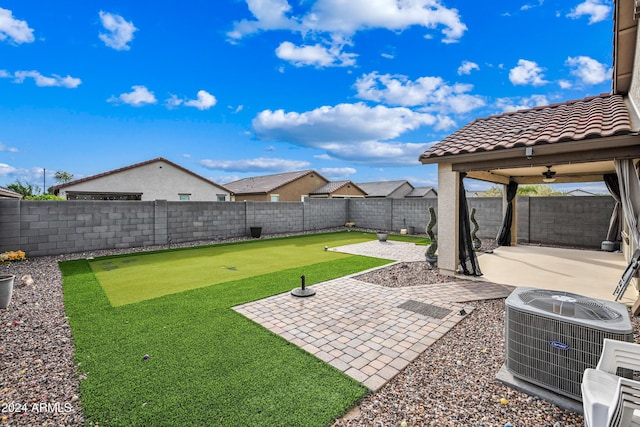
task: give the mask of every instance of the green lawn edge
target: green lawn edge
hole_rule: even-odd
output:
[[[81,402],[87,422],[118,426],[157,425],[169,426],[214,425],[280,425],[321,426],[329,424],[369,392],[366,388],[336,369],[233,311],[230,307],[290,290],[299,282],[300,269],[293,269],[192,290],[120,307],[112,307],[85,259],[60,263],[63,276],[65,303],[74,340],[79,374],[87,376],[81,383]],[[386,260],[353,256],[348,258],[304,267],[308,285],[390,263]],[[149,354],[149,360],[143,360],[144,354]]]

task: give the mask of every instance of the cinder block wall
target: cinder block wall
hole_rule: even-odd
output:
[[[496,238],[498,231],[501,226],[503,218],[502,205],[502,198],[468,198],[467,201],[469,208],[469,214],[471,214],[471,209],[475,207],[476,209],[475,218],[479,226],[477,233],[477,237],[482,238]]]
[[[319,230],[342,226],[349,221],[355,222],[357,227],[396,232],[403,228],[412,226],[422,235],[429,219],[429,206],[437,207],[435,199],[310,199],[304,202],[169,202],[160,200],[153,202],[127,201],[27,201],[0,199],[0,251],[22,249],[30,256],[53,255],[103,249],[151,246],[161,244],[228,238],[249,235],[249,227],[261,225],[264,234],[270,234]],[[518,197],[518,241],[526,242],[580,246],[597,249],[606,235],[614,201],[611,197]],[[478,237],[494,239],[502,221],[502,198],[472,198],[468,200],[469,207],[476,207],[476,218],[480,226]]]
[[[246,203],[212,202],[167,202],[167,232],[169,240],[175,243],[199,240],[222,239],[243,236],[247,234],[246,217]]]
[[[437,199],[434,198],[430,199],[392,199],[392,230],[396,231],[410,227],[415,227],[415,233],[420,233],[424,234],[426,230],[426,226],[430,220],[429,207],[433,207],[437,210]]]
[[[302,202],[279,202],[275,203],[267,202],[247,202],[247,225],[246,234],[250,234],[248,227],[258,226],[262,227],[262,234],[268,234],[294,232],[299,232],[304,230],[304,208]]]
[[[393,221],[393,199],[349,199],[349,209],[350,221],[355,222],[357,227],[380,230],[384,230],[388,231],[393,229],[392,225]]]
[[[303,204],[304,210],[304,230],[320,230],[344,226],[349,220],[349,199],[321,199],[307,198]]]
[[[155,243],[154,214],[154,202],[124,201],[115,203],[107,201],[3,201],[0,205],[3,219],[1,224],[0,251],[22,249],[32,256],[52,255],[110,248],[121,248],[153,245]],[[19,211],[19,222],[15,221],[17,211]]]
[[[535,197],[529,198],[530,212],[529,224],[530,228],[529,241],[533,243],[543,243],[598,248],[606,237],[610,219],[615,203],[614,199],[608,196],[596,197],[568,197],[547,197],[543,198]]]

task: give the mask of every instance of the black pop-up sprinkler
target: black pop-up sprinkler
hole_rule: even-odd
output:
[[[315,295],[316,291],[314,289],[306,288],[305,283],[305,277],[303,274],[301,277],[300,275],[301,281],[301,287],[293,290],[291,292],[292,295],[298,297],[307,297]]]

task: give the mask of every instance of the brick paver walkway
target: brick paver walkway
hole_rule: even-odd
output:
[[[485,282],[463,280],[444,284],[392,288],[366,283],[348,276],[313,285],[316,295],[301,299],[286,293],[235,307],[235,310],[347,374],[372,390],[376,390],[393,377],[433,343],[472,311],[473,307],[464,302],[485,299],[506,297],[512,291],[512,287]],[[410,243],[375,241],[336,249],[345,252],[405,261],[424,260],[424,246],[417,246]]]

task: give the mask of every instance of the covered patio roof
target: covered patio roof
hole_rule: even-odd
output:
[[[511,179],[520,184],[541,184],[548,166],[555,172],[555,183],[602,181],[602,174],[615,173],[613,159],[640,158],[640,147],[638,136],[640,121],[626,98],[620,95],[609,94],[477,119],[458,130],[430,148],[419,157],[422,164],[439,163],[450,163],[454,172],[467,172],[467,177],[507,185]]]

